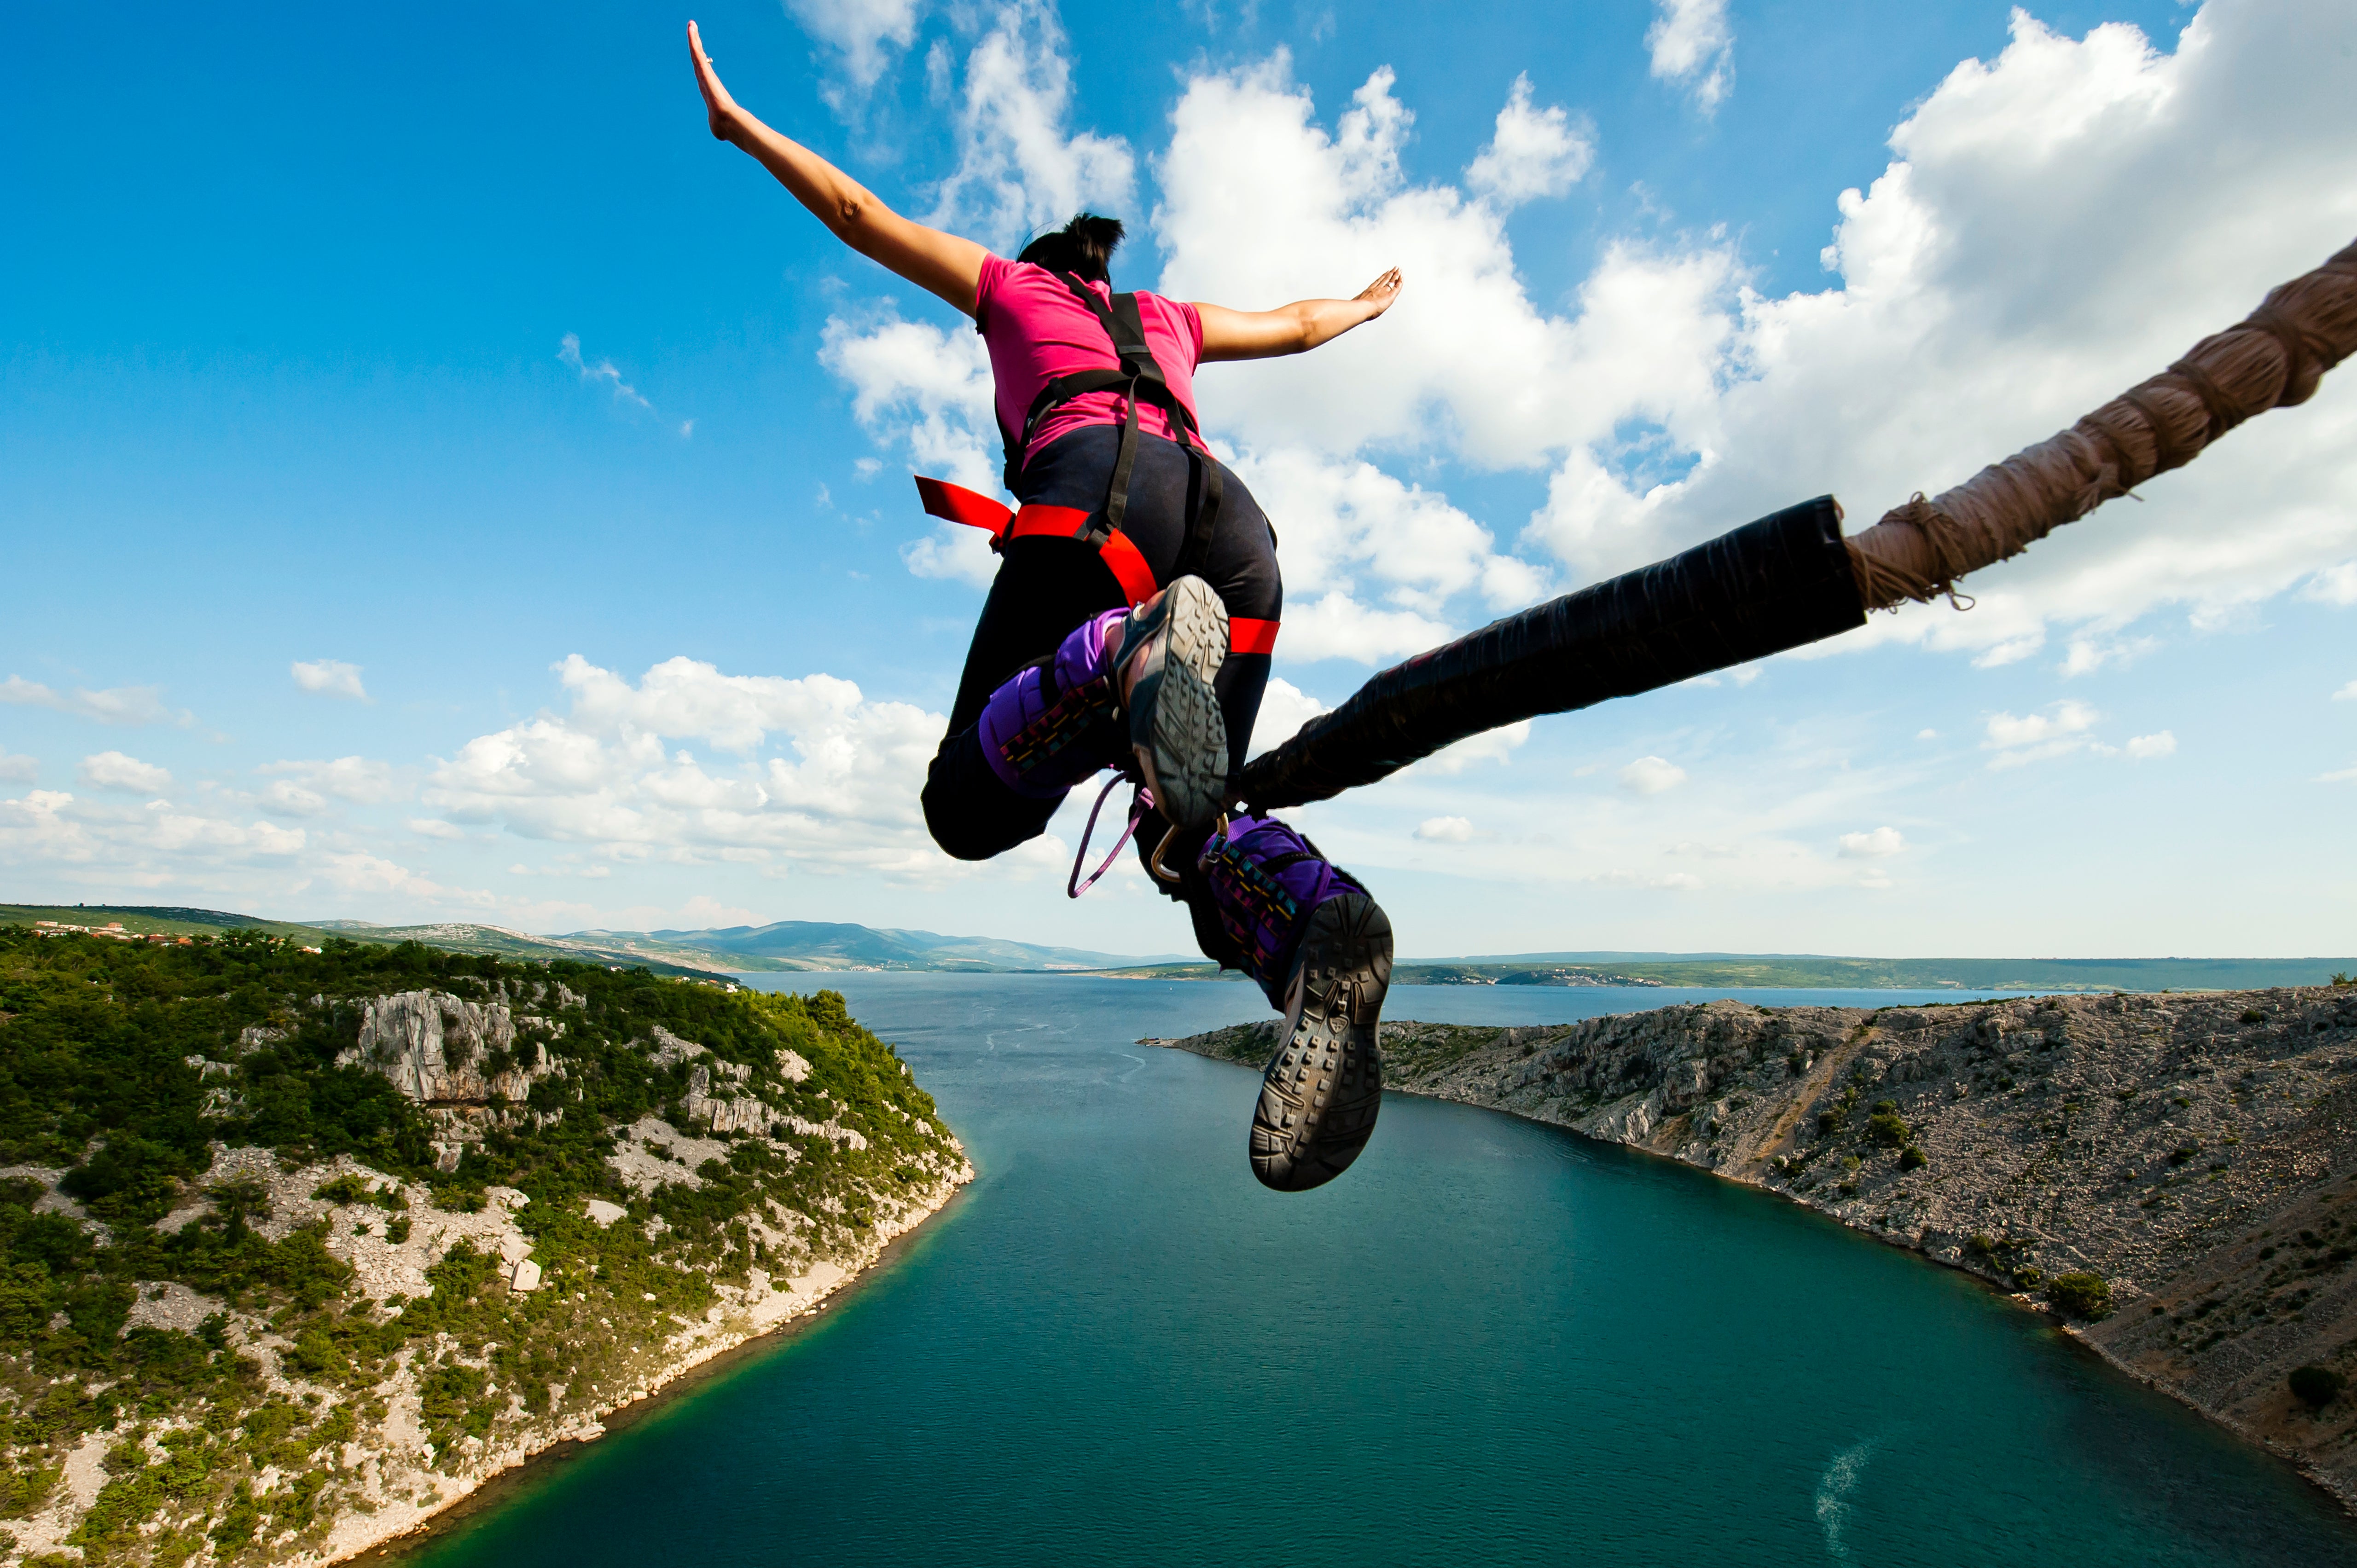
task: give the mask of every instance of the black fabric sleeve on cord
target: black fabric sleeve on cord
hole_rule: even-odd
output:
[[[1833,498],[1826,495],[1771,515],[1671,558],[1517,614],[1373,676],[1339,708],[1315,718],[1288,741],[1246,766],[1240,779],[1241,798],[1260,810],[1318,801],[1376,780],[1463,738],[1536,715],[1565,712],[1653,689],[1806,644],[1864,625],[1865,618]]]

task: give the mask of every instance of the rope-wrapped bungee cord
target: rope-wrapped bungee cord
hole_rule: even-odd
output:
[[[1375,675],[1340,707],[1310,721],[1293,738],[1248,764],[1236,779],[1235,796],[1263,810],[1308,803],[1377,780],[1457,741],[1510,723],[1652,689],[1813,642],[1863,624],[1866,611],[1950,596],[1964,575],[2018,553],[2058,527],[2191,459],[2229,430],[2258,413],[2307,401],[2326,371],[2357,350],[2357,242],[2314,271],[2274,289],[2244,322],[2202,340],[2176,363],[2059,433],[1928,500],[1919,494],[1852,539],[1842,538],[1839,506],[1828,496],[1774,514],[1668,560],[1521,612]]]

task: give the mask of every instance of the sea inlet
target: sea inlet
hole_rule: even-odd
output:
[[[974,1187],[834,1305],[602,1441],[534,1467],[502,1495],[402,1555],[434,1568],[869,1563],[1361,1563],[2357,1564],[2357,1524],[2287,1467],[2122,1375],[1986,1287],[1790,1204],[1691,1169],[1490,1112],[1392,1095],[1367,1155],[1339,1182],[1306,1196],[1266,1193],[1250,1176],[1243,1143],[1257,1078],[1247,1069],[1133,1043],[1252,1019],[1264,1010],[1250,986],[1048,976],[864,973],[825,977],[916,1068],[981,1171]],[[1894,1004],[1910,993],[1504,988],[1401,987],[1390,1016],[1471,1023],[1548,1023],[1734,993],[1761,1003]],[[770,975],[754,983],[806,990],[820,977]]]

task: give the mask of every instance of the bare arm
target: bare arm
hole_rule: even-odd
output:
[[[1304,300],[1265,312],[1244,312],[1197,302],[1203,330],[1201,361],[1249,360],[1306,352],[1383,314],[1395,301],[1405,282],[1397,269],[1391,269],[1351,300]]]
[[[713,136],[736,145],[760,162],[798,200],[849,247],[971,316],[974,312],[980,271],[988,252],[984,246],[903,218],[823,157],[778,133],[736,103],[717,77],[693,21],[687,30],[691,55]]]

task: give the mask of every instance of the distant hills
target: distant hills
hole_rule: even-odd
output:
[[[1167,955],[1146,958],[1011,940],[833,922],[791,921],[705,929],[585,930],[559,935],[538,935],[465,921],[394,927],[345,919],[292,922],[188,907],[0,905],[0,925],[51,920],[92,928],[117,922],[124,935],[202,935],[241,928],[320,943],[329,937],[385,945],[408,940],[451,950],[648,968],[667,974],[869,970],[988,972],[1092,972],[1125,978],[1213,979],[1222,977],[1210,963]],[[2338,973],[2357,973],[2357,957],[2277,959],[1878,959],[1818,955],[1566,951],[1404,961],[1394,970],[1398,983],[1567,986],[1631,985],[1713,989],[1760,988],[2076,991],[2249,989],[2327,983]]]
[[[444,950],[541,961],[558,959],[610,965],[643,965],[655,972],[673,974],[863,970],[961,971],[978,972],[1101,971],[1153,962],[1151,959],[988,938],[948,936],[926,931],[875,929],[850,923],[789,921],[705,930],[616,931],[600,929],[539,936],[493,925],[462,922],[392,926],[346,919],[281,921],[231,912],[178,907],[87,905],[48,907],[0,903],[0,924],[31,924],[43,920],[97,929],[118,924],[124,935],[209,935],[230,929],[255,930],[317,944],[330,937],[383,945],[412,940]]]

